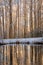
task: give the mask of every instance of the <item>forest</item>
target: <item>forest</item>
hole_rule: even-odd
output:
[[[36,37],[43,37],[43,0],[39,1],[41,0],[0,0],[0,38],[8,39],[9,38],[23,38]],[[11,34],[12,34],[12,35],[11,36]]]

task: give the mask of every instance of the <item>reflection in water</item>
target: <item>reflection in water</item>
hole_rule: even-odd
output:
[[[10,65],[40,65],[38,64],[43,65],[43,46],[32,46],[25,44],[27,45],[18,44],[14,44],[16,45],[8,46],[9,45],[5,46],[1,46],[0,49],[0,65],[7,65],[5,64]]]

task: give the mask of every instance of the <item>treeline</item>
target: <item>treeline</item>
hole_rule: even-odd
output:
[[[43,11],[43,7],[42,0],[41,1],[39,0],[5,0],[7,1],[3,0],[4,1],[0,0],[0,38],[20,38],[33,37],[42,37],[43,35],[43,13],[42,15]]]

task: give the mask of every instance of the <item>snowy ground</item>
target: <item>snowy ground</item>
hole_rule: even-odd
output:
[[[40,42],[43,43],[43,37],[38,37],[40,38],[24,38],[12,39],[0,39],[0,44],[4,43],[5,44],[12,44],[10,43],[14,44],[16,42],[22,42],[22,44],[26,42],[29,42],[31,44],[36,42]]]

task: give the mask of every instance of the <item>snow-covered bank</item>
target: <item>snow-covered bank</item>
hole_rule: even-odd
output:
[[[17,42],[27,42],[31,43],[34,42],[32,43],[37,42],[43,42],[43,37],[39,37],[41,38],[24,38],[12,39],[0,39],[0,43],[6,43],[4,44],[8,43],[6,44]]]

